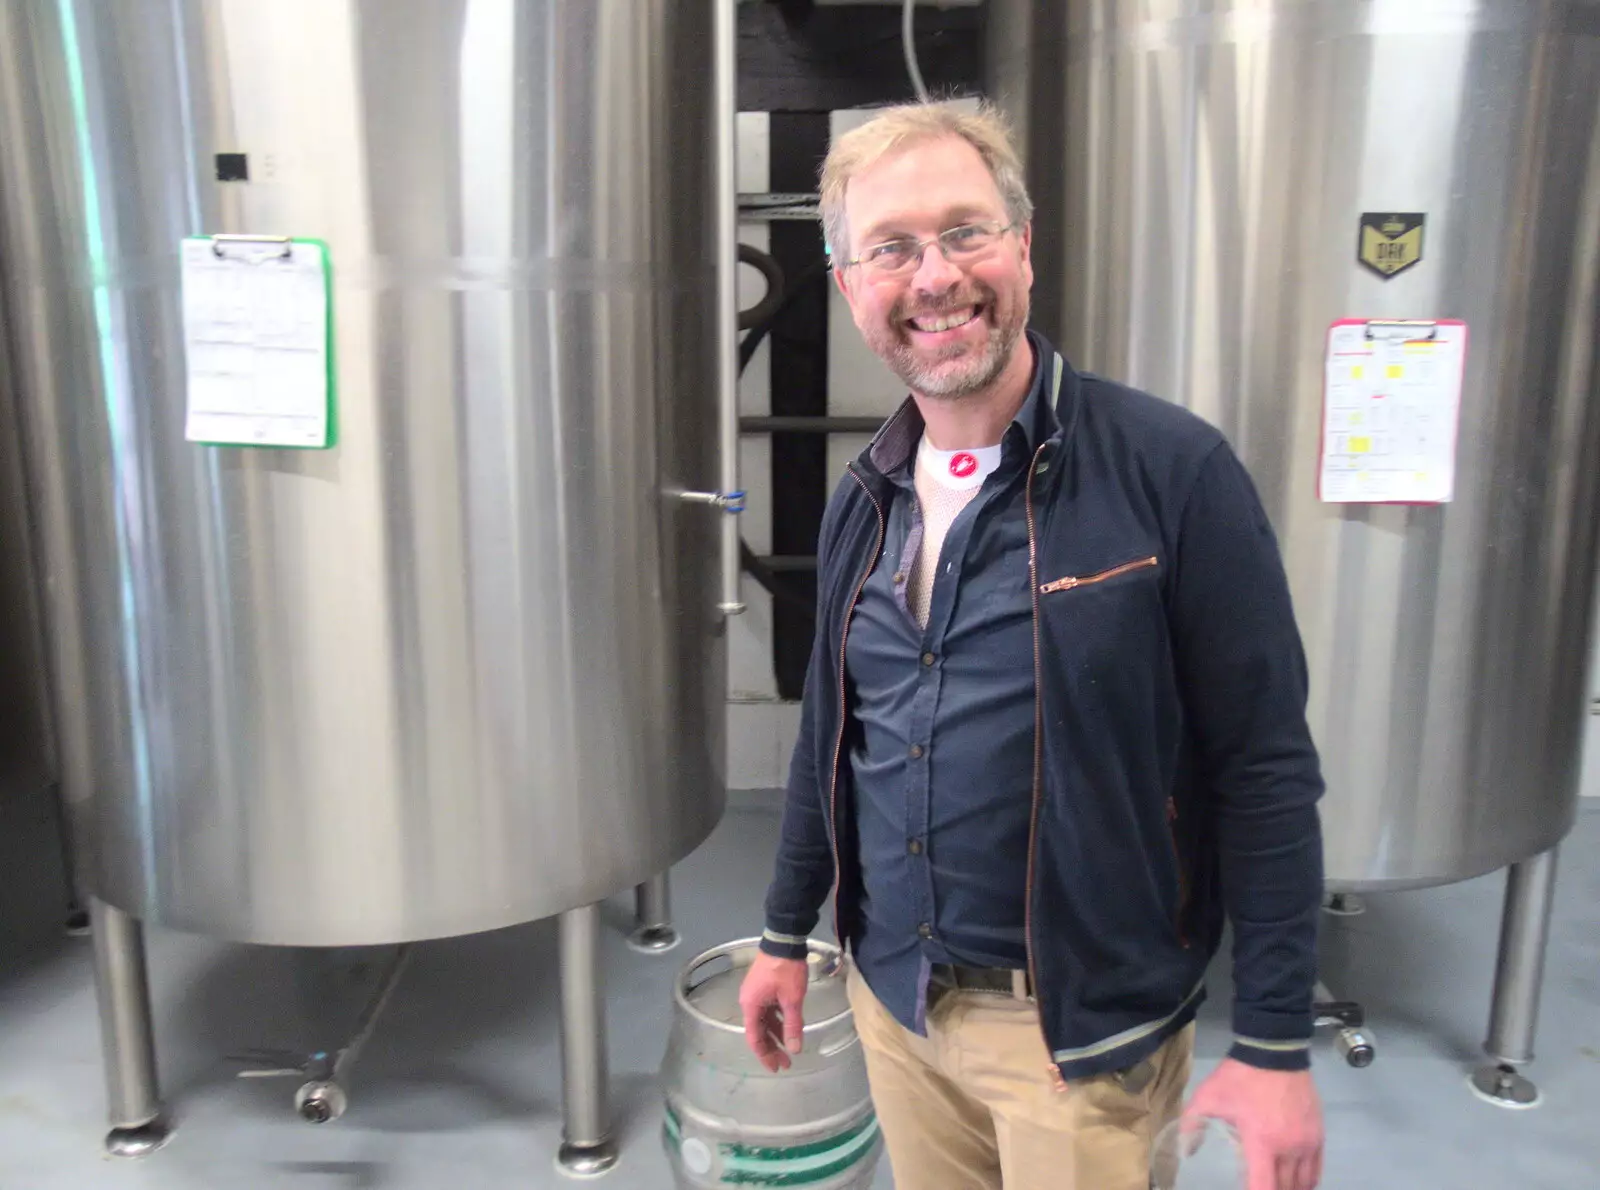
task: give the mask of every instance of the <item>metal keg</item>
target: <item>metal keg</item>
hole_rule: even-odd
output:
[[[791,1067],[774,1075],[763,1068],[746,1045],[738,993],[745,975],[758,953],[758,938],[730,942],[701,953],[682,968],[674,987],[674,1018],[662,1070],[665,1103],[663,1139],[678,1190],[734,1186],[808,1187],[814,1190],[863,1190],[871,1184],[883,1148],[869,1090],[865,1063],[846,994],[845,969],[838,946],[811,941],[802,1052],[791,1057]]]

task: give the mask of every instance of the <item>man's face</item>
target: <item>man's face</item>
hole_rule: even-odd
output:
[[[984,390],[1000,376],[1026,326],[1033,275],[1030,261],[1031,227],[1013,228],[985,250],[951,260],[936,241],[924,247],[921,258],[898,273],[885,273],[864,262],[843,266],[885,240],[928,240],[959,224],[987,222],[1003,228],[1010,222],[1001,195],[977,150],[957,136],[917,144],[883,159],[850,179],[844,203],[850,244],[835,246],[835,279],[866,342],[913,391],[928,398],[958,399]]]

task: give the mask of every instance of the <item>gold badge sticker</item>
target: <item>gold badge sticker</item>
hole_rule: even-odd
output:
[[[1358,251],[1360,263],[1387,281],[1422,261],[1425,215],[1420,213],[1366,213],[1361,216]]]

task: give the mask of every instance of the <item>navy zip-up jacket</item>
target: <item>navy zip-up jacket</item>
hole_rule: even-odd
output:
[[[1028,332],[1044,380],[1026,499],[1034,615],[1035,732],[1025,920],[1029,967],[1046,1043],[1063,1080],[1130,1068],[1191,1020],[1204,996],[1203,976],[1228,920],[1233,925],[1233,1057],[1258,1067],[1292,1070],[1308,1067],[1322,874],[1320,765],[1306,721],[1307,667],[1275,538],[1248,474],[1220,432],[1175,404],[1072,369],[1039,334]],[[817,634],[805,684],[800,732],[791,764],[776,875],[767,897],[763,950],[798,958],[832,887],[837,938],[852,939],[859,881],[848,748],[857,740],[851,683],[842,663],[852,611],[866,577],[880,561],[891,485],[879,461],[907,456],[924,429],[915,404],[908,398],[842,478],[826,510],[818,544]]]

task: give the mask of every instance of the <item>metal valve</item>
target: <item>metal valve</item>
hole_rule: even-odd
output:
[[[679,499],[687,503],[703,504],[718,508],[731,514],[743,513],[746,506],[746,492],[741,489],[727,492],[705,491],[678,491],[676,494]]]
[[[1375,1058],[1375,1043],[1369,1033],[1362,1029],[1346,1028],[1338,1033],[1335,1040],[1337,1050],[1351,1067],[1362,1068],[1371,1065]]]
[[[322,1050],[303,1057],[290,1051],[256,1050],[233,1056],[233,1060],[248,1063],[250,1068],[239,1071],[239,1078],[266,1078],[301,1077],[305,1079],[294,1095],[293,1103],[296,1114],[309,1123],[324,1124],[337,1120],[345,1114],[349,1104],[349,1096],[340,1080],[348,1078],[359,1054],[375,1027],[378,1019],[396,987],[411,950],[407,945],[399,947],[390,961],[358,1022],[355,1035],[349,1043],[334,1054]]]
[[[297,1113],[307,1122],[321,1124],[336,1120],[344,1114],[348,1106],[348,1095],[338,1083],[331,1081],[315,1080],[303,1084],[296,1093],[294,1101]]]

